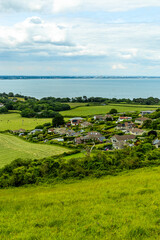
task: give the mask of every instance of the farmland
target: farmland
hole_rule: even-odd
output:
[[[68,110],[69,111],[65,111],[59,112],[65,117],[66,117],[85,116],[92,116],[98,114],[105,114],[111,110],[113,108],[117,109],[118,112],[136,111],[150,110],[154,110],[158,108],[158,106],[156,105],[149,105],[151,106],[145,105],[140,105],[122,104],[108,104],[110,105],[102,106],[81,106],[74,109]]]
[[[51,122],[51,119],[46,119],[28,118],[22,118],[19,113],[11,113],[7,114],[0,114],[0,131],[11,130],[17,130],[21,128],[26,129],[24,130],[29,130],[33,129],[38,125],[39,125],[43,124],[47,122]]]
[[[154,168],[142,169],[131,171],[115,176],[110,176],[99,179],[90,179],[73,182],[67,182],[62,184],[24,188],[16,188],[0,190],[0,209],[1,213],[0,224],[0,238],[4,240],[24,239],[25,240],[38,239],[73,240],[80,240],[85,239],[90,240],[94,239],[109,240],[128,240],[132,239],[139,240],[145,239],[154,240],[159,239],[160,209],[159,198],[160,200],[160,190],[159,186],[160,176],[160,167]]]
[[[82,107],[87,105],[87,103],[66,103],[69,104],[70,107],[73,108]]]
[[[30,159],[37,158],[41,158],[49,156],[57,155],[66,152],[70,151],[69,149],[59,146],[55,145],[57,146],[52,145],[40,144],[29,143],[24,141],[17,137],[11,135],[1,134],[0,135],[0,168],[9,163],[17,158],[21,158],[25,159],[30,158]]]

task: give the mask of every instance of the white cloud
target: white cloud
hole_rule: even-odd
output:
[[[123,70],[127,68],[127,67],[122,64],[118,64],[120,63],[112,65],[112,69],[114,70],[118,70],[123,69]]]
[[[71,19],[70,21],[50,20],[46,21],[36,15],[12,26],[0,26],[0,54],[5,54],[7,59],[7,54],[14,52],[15,55],[23,56],[24,58],[28,57],[36,56],[40,58],[61,57],[84,57],[84,58],[89,56],[93,59],[100,57],[102,62],[108,66],[112,66],[112,70],[121,69],[126,69],[129,63],[137,63],[141,64],[145,61],[150,63],[154,61],[160,61],[160,50],[159,46],[160,32],[160,26],[155,24],[127,24],[123,23],[115,24],[99,23],[83,20],[76,20],[74,24]]]
[[[59,12],[63,11],[70,10],[74,9],[80,6],[81,6],[82,1],[80,0],[66,0],[68,1],[64,0],[54,0],[53,3],[53,12]]]
[[[111,11],[126,11],[132,9],[134,9],[144,7],[160,7],[160,1],[158,0],[113,0],[98,0],[100,1],[94,0],[34,0],[30,1],[26,0],[0,0],[0,11],[2,12],[15,11],[20,12],[18,11],[23,11],[28,12],[26,11],[42,12],[46,11],[48,12],[52,12],[71,11],[75,9],[80,10],[91,11],[96,10]]]
[[[72,45],[69,41],[66,29],[61,29],[55,23],[51,22],[44,22],[41,18],[37,17],[31,17],[20,23],[15,24],[13,27],[6,27],[0,26],[0,48],[5,50],[6,49],[10,49],[12,52],[12,49],[17,50],[21,49],[25,47],[25,49],[34,50],[43,48],[47,51],[52,45],[58,46],[56,45],[61,46]]]
[[[139,49],[134,48],[132,49],[125,49],[121,50],[121,51],[118,55],[120,58],[125,59],[131,59],[137,56],[138,50]]]

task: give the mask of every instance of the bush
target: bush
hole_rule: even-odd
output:
[[[54,180],[59,181],[59,179],[75,178],[79,179],[88,176],[100,177],[104,175],[115,175],[119,172],[125,170],[134,169],[146,166],[155,166],[160,165],[160,154],[159,150],[154,148],[150,143],[140,144],[134,148],[126,148],[122,150],[117,150],[113,152],[106,152],[102,151],[97,153],[92,156],[88,155],[82,158],[78,159],[73,158],[68,160],[63,160],[63,156],[73,155],[71,154],[80,152],[76,150],[69,153],[65,153],[58,156],[51,157],[38,160],[26,160],[18,159],[7,165],[0,170],[0,187],[3,188],[10,186],[21,186],[27,184],[34,184],[36,183]]]
[[[111,114],[115,114],[119,112],[115,109],[111,109],[109,113]]]

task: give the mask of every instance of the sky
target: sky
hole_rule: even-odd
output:
[[[51,76],[56,75],[63,76],[87,76],[89,75],[100,76],[160,76],[160,0],[58,0],[0,0],[0,75],[42,75]]]

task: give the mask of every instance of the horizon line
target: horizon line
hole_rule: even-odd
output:
[[[19,77],[19,78],[23,77],[27,78],[34,77],[39,78],[43,78],[41,77],[45,78],[47,77],[48,78],[150,78],[148,77],[153,78],[159,78],[160,76],[141,75],[0,75],[0,79],[1,77],[4,78]]]

